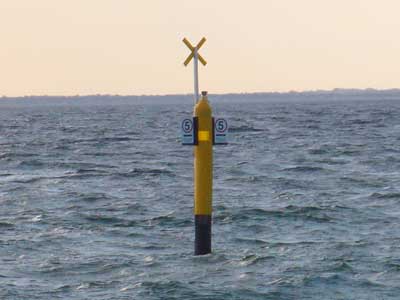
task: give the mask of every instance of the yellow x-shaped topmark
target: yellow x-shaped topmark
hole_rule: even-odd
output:
[[[194,56],[194,53],[195,49],[199,50],[201,46],[205,43],[206,39],[203,37],[197,45],[196,47],[193,47],[189,41],[185,38],[184,37],[183,41],[188,48],[192,51],[191,53],[184,62],[184,65],[187,66],[187,65]],[[197,52],[197,56],[200,62],[205,66],[207,63],[201,55]]]

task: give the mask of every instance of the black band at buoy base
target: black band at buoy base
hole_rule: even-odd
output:
[[[195,215],[195,255],[203,255],[211,253],[211,237],[212,229],[211,231],[212,223],[212,216],[210,215]]]

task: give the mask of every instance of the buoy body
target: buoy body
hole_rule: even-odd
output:
[[[213,155],[212,151],[213,143],[212,110],[207,98],[206,93],[202,93],[202,96],[195,106],[194,111],[194,116],[197,117],[198,135],[198,143],[194,148],[194,204],[195,226],[195,255],[202,255],[211,253],[212,202],[213,168]]]

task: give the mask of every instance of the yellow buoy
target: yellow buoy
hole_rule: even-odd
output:
[[[195,147],[194,152],[194,203],[195,225],[195,255],[207,254],[211,252],[212,197],[213,173],[213,139],[212,110],[207,98],[207,92],[202,92],[202,97],[197,103],[194,108],[194,115],[197,119],[198,125],[198,143]]]

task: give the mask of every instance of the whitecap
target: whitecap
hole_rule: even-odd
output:
[[[42,215],[38,215],[34,217],[31,219],[31,221],[36,222],[40,222],[42,219]]]

